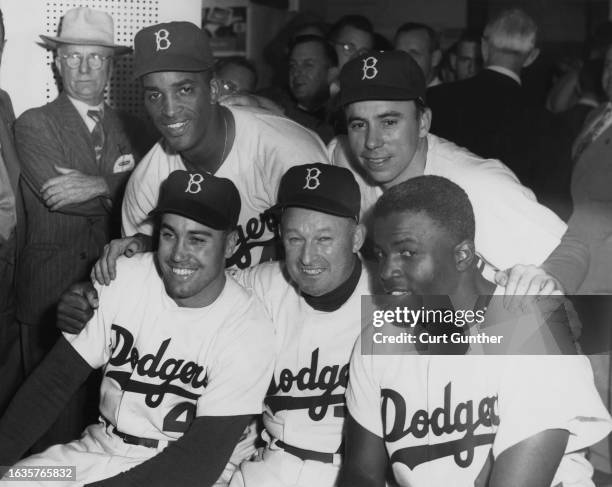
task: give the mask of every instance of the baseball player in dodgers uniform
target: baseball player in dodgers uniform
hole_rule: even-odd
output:
[[[273,379],[266,398],[263,419],[266,446],[259,461],[243,462],[230,483],[231,487],[251,486],[270,487],[307,486],[328,487],[336,485],[342,454],[341,444],[345,413],[345,390],[348,378],[348,364],[353,344],[361,328],[361,295],[369,293],[369,276],[363,269],[357,253],[364,240],[364,228],[358,224],[360,195],[357,183],[349,170],[320,163],[293,167],[282,177],[276,210],[281,211],[281,233],[285,254],[285,263],[265,263],[237,274],[237,280],[260,296],[276,328],[277,354]]]
[[[584,276],[589,255],[583,244],[566,236],[558,249],[567,226],[553,213],[538,203],[531,190],[521,185],[512,171],[499,161],[481,158],[450,142],[430,134],[431,111],[425,106],[425,81],[421,70],[409,54],[400,51],[372,52],[361,55],[345,64],[340,75],[341,90],[340,101],[346,114],[348,135],[332,140],[328,148],[332,164],[351,168],[356,174],[362,194],[362,213],[368,212],[384,190],[415,176],[430,174],[446,177],[466,191],[473,206],[477,225],[475,241],[477,251],[489,270],[513,268],[506,290],[510,294],[549,294],[556,287],[572,293]],[[549,272],[533,266],[526,268],[516,264],[532,264],[541,266]]]
[[[350,170],[319,163],[292,167],[281,180],[276,211],[281,212],[281,230],[286,262],[269,262],[236,272],[236,279],[260,298],[274,323],[277,355],[273,378],[265,402],[263,421],[267,446],[258,460],[243,462],[231,481],[231,486],[332,486],[336,484],[341,458],[342,434],[345,416],[344,395],[348,377],[348,363],[354,342],[361,328],[361,295],[369,293],[369,277],[356,254],[363,243],[364,229],[358,224],[360,195],[357,183]],[[83,326],[89,306],[87,300],[76,293],[65,293],[61,300],[59,322],[67,331],[76,332]]]
[[[280,177],[293,165],[327,160],[325,147],[315,134],[290,120],[259,109],[221,106],[215,102],[220,94],[217,80],[213,78],[213,58],[206,33],[196,25],[186,22],[173,22],[147,27],[138,32],[135,38],[134,76],[142,80],[145,95],[144,104],[151,118],[163,137],[142,160],[128,183],[122,209],[123,234],[129,236],[139,233],[152,235],[153,227],[148,215],[157,202],[160,183],[175,169],[204,171],[232,180],[240,193],[242,204],[238,228],[238,241],[234,255],[228,261],[228,265],[243,268],[253,265],[272,256],[274,248],[274,235],[271,220],[263,216],[264,211],[275,205]]]
[[[388,462],[398,485],[403,487],[527,485],[592,486],[592,468],[581,450],[605,437],[612,428],[612,421],[594,387],[592,370],[586,357],[579,355],[545,355],[545,347],[536,355],[428,355],[405,346],[403,355],[381,355],[395,345],[376,344],[373,340],[358,340],[352,356],[347,401],[348,410],[345,463],[340,486],[384,486]],[[381,197],[373,211],[375,250],[379,259],[379,272],[385,289],[389,294],[449,295],[456,309],[476,309],[479,296],[499,292],[491,282],[485,280],[477,269],[474,248],[474,214],[466,193],[449,180],[436,176],[421,176],[394,186]],[[496,304],[492,303],[485,313],[485,325]]]
[[[98,287],[99,306],[88,326],[78,335],[63,335],[43,363],[27,381],[0,422],[0,465],[13,465],[56,416],[67,399],[94,368],[105,368],[101,386],[100,423],[88,426],[80,440],[56,446],[17,463],[16,469],[34,466],[76,466],[76,481],[54,482],[58,485],[118,486],[135,485],[160,486],[193,486],[212,485],[221,473],[236,442],[253,415],[260,413],[272,372],[274,343],[272,326],[259,300],[224,273],[225,259],[232,254],[240,206],[239,192],[231,181],[204,174],[174,171],[161,189],[158,205],[151,215],[159,219],[159,248],[155,254],[145,253],[118,262],[119,276],[109,287]],[[17,469],[7,471],[1,485],[10,485]],[[23,485],[47,485],[45,479]]]

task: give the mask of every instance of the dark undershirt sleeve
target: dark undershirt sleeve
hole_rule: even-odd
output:
[[[590,257],[587,246],[583,243],[574,229],[570,218],[568,229],[564,235],[558,247],[554,249],[542,266],[543,269],[557,279],[563,287],[565,294],[572,294],[576,292],[584,280],[588,269]]]
[[[218,417],[210,416],[196,418],[190,426],[188,431],[178,440],[173,442],[159,454],[128,471],[107,479],[88,484],[84,487],[165,487],[169,486],[194,487],[204,487],[211,486],[217,481],[229,459],[232,452],[240,437],[252,417],[251,415]]]
[[[62,335],[51,350],[18,391],[0,421],[0,466],[13,466],[34,442],[52,425],[67,402],[87,378],[93,369],[89,365],[68,342]]]

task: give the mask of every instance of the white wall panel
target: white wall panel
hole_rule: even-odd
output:
[[[142,28],[155,23],[173,20],[187,20],[199,25],[201,21],[201,3],[197,0],[21,0],[0,0],[0,5],[4,14],[7,42],[0,72],[0,85],[11,95],[17,116],[26,109],[44,104],[57,96],[57,84],[52,71],[53,54],[39,45],[40,41],[39,34],[57,35],[58,24],[65,11],[78,6],[86,6],[107,12],[113,16],[115,27],[115,43],[132,45],[134,34]],[[128,55],[118,59],[115,64],[115,73],[107,94],[107,99],[113,106],[136,113],[141,112],[141,100],[139,84],[131,80],[132,64],[132,56]]]

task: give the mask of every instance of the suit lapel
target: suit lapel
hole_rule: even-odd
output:
[[[69,149],[78,155],[78,159],[83,166],[80,168],[74,168],[90,174],[98,174],[101,172],[97,166],[95,156],[92,139],[85,123],[72,103],[68,98],[64,93],[58,97],[56,107],[59,113],[59,118],[62,122],[62,131],[69,135]]]
[[[14,121],[14,116],[11,102],[7,94],[6,99],[2,96],[4,92],[0,92],[0,146],[2,151],[2,155],[11,185],[15,194],[17,194],[20,169],[20,163],[16,151],[12,134],[12,130],[11,126]]]

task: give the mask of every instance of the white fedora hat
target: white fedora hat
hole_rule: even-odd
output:
[[[115,54],[123,54],[132,50],[129,46],[116,45],[114,42],[114,29],[112,17],[108,13],[91,9],[87,7],[79,7],[70,10],[65,13],[62,20],[59,36],[55,37],[40,35],[46,45],[54,49],[65,44],[88,45],[102,46],[114,49]]]

